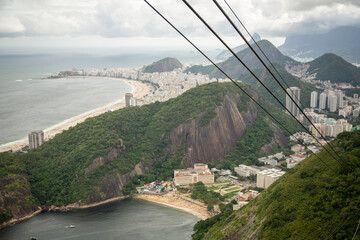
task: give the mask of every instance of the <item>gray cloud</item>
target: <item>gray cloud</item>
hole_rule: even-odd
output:
[[[64,0],[1,0],[0,5],[0,37],[37,36],[101,36],[109,38],[146,37],[173,37],[178,35],[141,0],[82,0],[78,1]],[[335,27],[345,25],[360,26],[360,1],[356,0],[270,0],[241,0],[228,0],[243,21],[251,32],[258,32],[262,35],[273,37],[282,37],[293,34],[327,31]],[[172,22],[186,33],[192,36],[205,37],[211,36],[207,30],[193,14],[178,0],[150,0],[160,11],[170,18]],[[188,0],[212,25],[218,31],[227,36],[235,36],[235,33],[211,1],[199,0]],[[227,9],[223,2],[218,1]]]

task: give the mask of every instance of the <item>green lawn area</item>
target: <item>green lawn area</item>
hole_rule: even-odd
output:
[[[226,198],[230,198],[238,194],[236,193],[239,191],[235,191],[228,193],[224,195],[222,195]]]
[[[220,187],[213,186],[215,187],[208,187],[207,189],[212,191],[217,190],[221,189],[220,188]]]
[[[220,184],[232,182],[229,180],[223,180],[221,181],[217,181],[213,184]]]
[[[239,191],[242,190],[238,187],[233,187],[231,188],[227,188],[226,191],[231,191],[235,190]]]
[[[220,188],[222,189],[226,189],[234,186],[234,184],[232,184],[228,185]]]

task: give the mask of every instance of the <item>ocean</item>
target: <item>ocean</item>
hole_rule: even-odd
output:
[[[131,91],[131,87],[123,82],[103,78],[83,79],[79,78],[57,79],[39,79],[60,71],[69,70],[73,68],[82,69],[122,68],[141,67],[168,56],[176,57],[184,63],[204,62],[204,58],[192,51],[185,52],[181,51],[168,52],[132,53],[95,53],[27,53],[4,53],[0,52],[0,145],[25,138],[32,131],[46,129],[63,121],[99,107],[107,105],[123,98],[126,92]]]
[[[51,212],[38,214],[32,218],[5,228],[0,231],[0,239],[12,240],[27,239],[35,237],[39,240],[47,239],[56,240],[96,240],[100,239],[105,240],[138,240],[142,239],[147,240],[153,240],[166,239],[178,240],[191,239],[194,224],[200,219],[190,214],[174,208],[142,200],[134,199],[126,199],[91,208],[85,209],[74,210],[66,212]],[[68,228],[73,224],[76,228]]]

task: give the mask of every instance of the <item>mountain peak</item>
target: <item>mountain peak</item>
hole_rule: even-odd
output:
[[[149,73],[160,72],[168,72],[172,71],[177,68],[182,68],[183,66],[181,62],[177,59],[175,58],[167,57],[163,59],[162,59],[151,64],[143,68],[143,72]]]

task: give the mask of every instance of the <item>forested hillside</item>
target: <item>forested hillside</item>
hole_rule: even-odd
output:
[[[360,68],[357,67],[346,61],[342,58],[334,54],[328,53],[308,63],[310,65],[307,71],[308,74],[312,74],[316,73],[316,79],[324,81],[330,80],[333,83],[349,83],[355,86],[360,85]]]
[[[266,40],[262,40],[257,43],[265,53],[272,63],[276,63],[281,66],[298,64],[299,63],[289,57],[285,56],[270,42]],[[235,79],[240,79],[242,74],[248,74],[248,72],[233,55],[226,60],[218,64],[221,69],[225,71],[229,76]],[[257,58],[250,48],[247,48],[235,54],[252,70],[265,68]],[[207,66],[202,66],[196,65],[187,69],[188,72],[196,73],[200,73],[209,75],[210,77],[221,78],[225,77],[215,66],[211,65]],[[262,53],[260,51],[254,43],[252,46],[259,55],[263,57]]]
[[[336,160],[325,151],[318,154],[319,158],[313,156],[303,161],[284,175],[267,189],[258,197],[246,206],[232,213],[202,221],[195,225],[196,234],[193,239],[353,239],[360,217],[360,131],[355,131],[351,133],[347,132],[342,133],[332,143],[340,157]],[[360,239],[358,234],[355,239]]]
[[[129,107],[88,119],[84,122],[73,127],[45,143],[38,148],[25,153],[1,153],[1,176],[5,178],[12,174],[23,176],[31,185],[31,191],[28,195],[29,204],[38,204],[42,206],[92,203],[131,193],[137,185],[157,179],[162,180],[171,178],[174,169],[189,167],[195,162],[207,162],[215,164],[229,164],[230,157],[224,156],[234,151],[241,152],[243,148],[247,150],[232,163],[250,161],[255,163],[261,147],[275,139],[274,131],[280,131],[279,127],[271,123],[268,117],[260,110],[231,83],[213,83],[193,88],[177,98],[162,103],[158,102],[140,107]],[[300,129],[292,119],[274,106],[268,103],[246,84],[242,86],[276,115],[292,132]],[[12,217],[5,200],[0,207],[5,220]],[[281,139],[276,141],[283,146],[287,143]],[[261,141],[247,141],[261,136]]]

